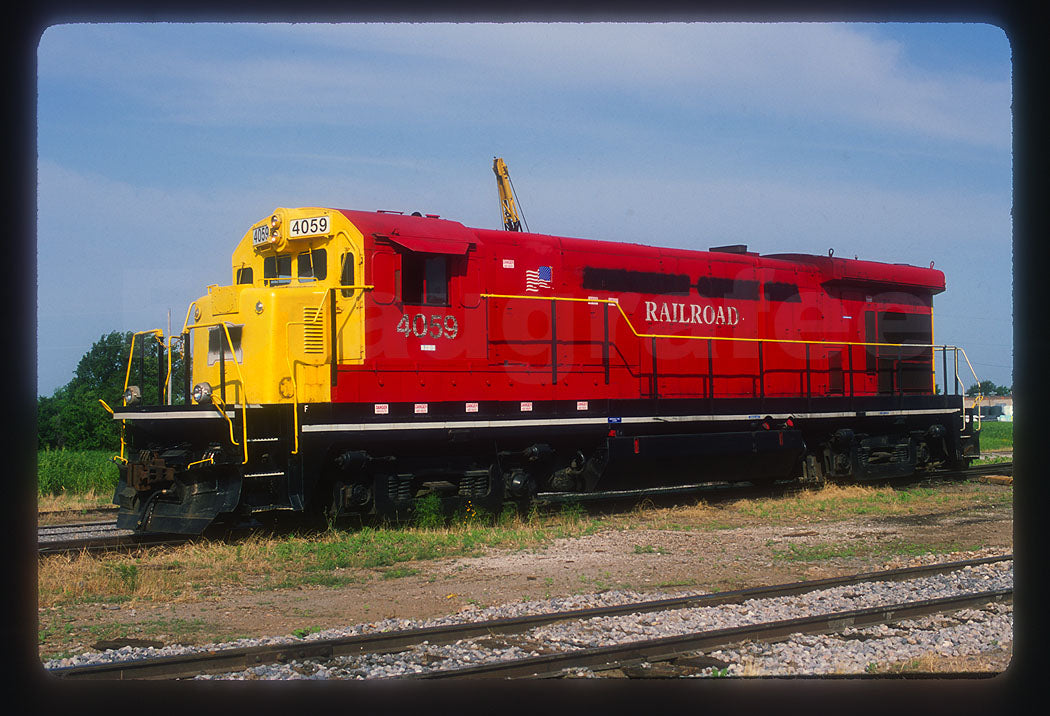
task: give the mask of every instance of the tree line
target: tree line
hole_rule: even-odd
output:
[[[1000,386],[989,380],[985,380],[969,387],[966,391],[966,395],[971,397],[976,396],[978,392],[985,396],[1012,396],[1012,386]]]
[[[120,426],[98,401],[103,399],[113,410],[121,406],[133,333],[113,331],[100,337],[79,361],[72,379],[49,396],[38,396],[37,416],[38,428],[38,448],[83,450],[96,449],[118,450],[120,442]],[[159,403],[158,388],[157,341],[150,335],[140,336],[135,340],[135,357],[131,369],[131,384],[139,385],[147,402]],[[172,362],[172,376],[181,376],[181,356],[176,352]],[[138,357],[144,346],[146,351],[143,364],[143,378],[138,373]]]

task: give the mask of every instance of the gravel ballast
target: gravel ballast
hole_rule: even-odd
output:
[[[398,654],[375,654],[254,667],[243,672],[197,677],[201,679],[367,679],[401,676],[433,669],[453,669],[488,662],[690,633],[910,601],[942,598],[972,592],[1013,588],[1013,563],[1006,561],[900,582],[869,582],[774,599],[758,599],[736,604],[609,617],[542,626],[504,641],[496,637],[477,638],[446,645],[425,644]],[[696,676],[864,673],[880,665],[936,654],[948,657],[962,657],[1000,648],[1013,642],[1012,604],[995,603],[981,609],[970,609],[863,629],[846,628],[840,635],[797,636],[774,644],[751,643],[704,654],[725,666],[696,670]],[[269,637],[198,646],[128,647],[45,662],[47,669],[238,647],[295,643],[362,634],[477,621],[683,596],[691,592],[669,594],[618,590],[493,606],[427,620],[389,619],[322,631],[303,637]],[[594,676],[588,669],[578,669],[573,676]],[[952,555],[954,560],[987,554]],[[946,560],[930,556],[926,563]]]

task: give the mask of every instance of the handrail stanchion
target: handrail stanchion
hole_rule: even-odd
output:
[[[609,339],[609,320],[608,303],[603,303],[604,314],[603,355],[604,376],[605,384],[608,385],[610,381],[610,362]]]
[[[811,375],[810,352],[810,346],[807,342],[805,346],[805,359],[806,363],[805,368],[806,387],[807,407],[807,411],[811,411],[812,407]]]
[[[336,291],[329,288],[330,331],[331,341],[331,363],[330,384],[334,388],[337,384],[338,344],[336,306]]]
[[[651,396],[654,400],[658,398],[658,385],[657,362],[656,339],[654,336],[651,340],[652,371]]]
[[[947,347],[945,346],[942,350],[942,370],[944,382],[944,390],[945,396],[947,396],[948,388],[947,356]]]
[[[551,323],[551,343],[550,347],[551,353],[552,381],[552,385],[556,385],[558,381],[558,372],[557,368],[558,364],[557,343],[557,302],[553,298],[550,305],[551,311],[550,319]]]
[[[167,377],[164,370],[165,364],[165,353],[163,339],[161,339],[157,346],[158,356],[158,369],[157,374],[158,386],[158,405],[164,405],[164,396]]]
[[[953,347],[954,363],[954,375],[955,389],[954,394],[959,395],[959,377],[958,372],[959,368],[958,361],[958,347]]]
[[[145,362],[146,342],[144,339],[140,345],[140,352],[138,358],[138,383],[142,388],[144,393],[145,386],[144,382],[145,374]],[[141,399],[145,402],[145,396]]]
[[[854,383],[853,346],[850,345],[846,345],[847,363],[849,378],[849,408],[853,409],[854,391]]]
[[[764,401],[764,368],[763,349],[764,343],[759,341],[758,346],[758,377],[759,397],[760,401]]]
[[[225,371],[225,344],[225,334],[220,332],[219,339],[219,360],[220,392],[220,397],[223,403],[226,404],[226,392],[225,388],[226,384]]]
[[[713,381],[714,377],[713,372],[713,349],[714,341],[709,339],[707,340],[708,368],[708,397],[709,407],[708,412],[713,414],[714,400]]]

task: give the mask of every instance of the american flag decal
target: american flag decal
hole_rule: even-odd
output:
[[[552,270],[551,266],[542,266],[535,270],[526,270],[526,292],[537,292],[542,288],[551,288]]]

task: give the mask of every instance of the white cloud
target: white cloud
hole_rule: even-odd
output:
[[[68,26],[47,31],[41,44],[40,75],[99,83],[164,109],[170,119],[192,123],[351,123],[393,112],[447,120],[487,111],[497,118],[520,97],[543,97],[550,106],[536,116],[562,111],[577,116],[575,95],[650,99],[672,112],[735,113],[742,111],[815,123],[823,119],[985,146],[1009,147],[1010,79],[993,82],[952,72],[918,72],[904,63],[899,43],[872,39],[860,27],[840,24],[754,24],[403,24],[196,26]],[[229,51],[212,36],[224,38],[240,51]]]

